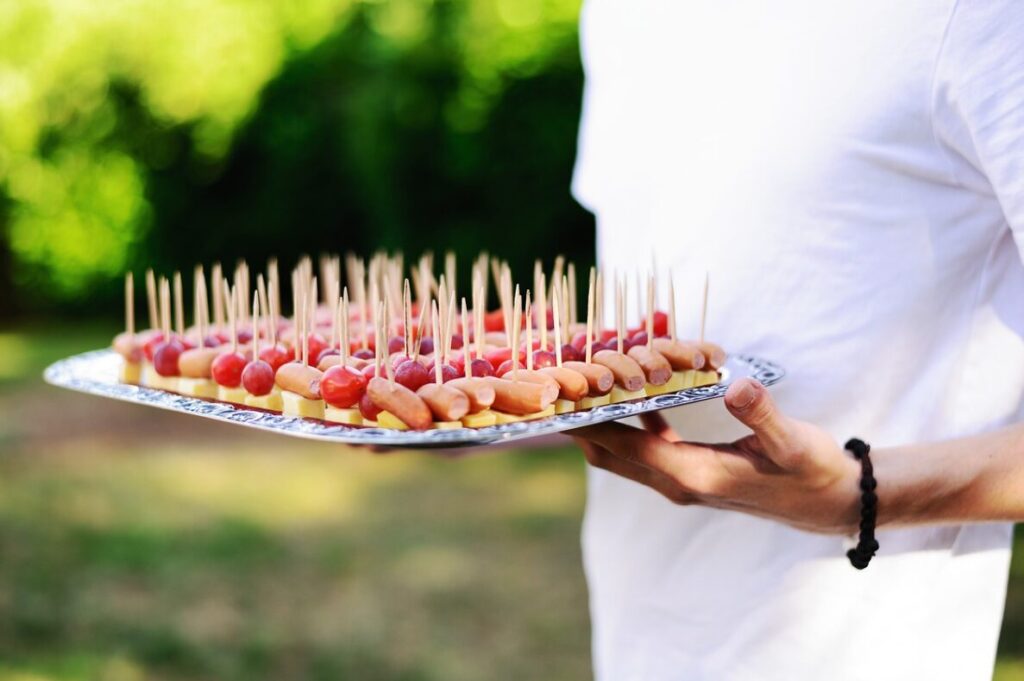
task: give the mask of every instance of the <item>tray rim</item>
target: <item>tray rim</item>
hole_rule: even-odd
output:
[[[53,363],[44,370],[43,377],[48,384],[73,391],[236,424],[282,435],[338,444],[411,448],[448,448],[497,444],[568,431],[578,427],[616,420],[647,412],[690,405],[722,397],[733,379],[749,376],[767,387],[776,384],[785,377],[786,371],[775,362],[744,354],[730,355],[722,371],[722,378],[717,384],[681,390],[677,392],[524,422],[475,428],[463,428],[447,430],[408,431],[348,426],[307,418],[286,416],[249,407],[171,393],[161,390],[117,382],[117,363],[121,359],[112,349],[106,348],[73,355]],[[103,369],[109,373],[105,380],[96,379],[95,373]]]

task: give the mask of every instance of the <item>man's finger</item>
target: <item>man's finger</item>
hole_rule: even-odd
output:
[[[677,442],[682,439],[668,423],[661,413],[657,412],[647,412],[640,415],[640,419],[645,429],[655,435],[670,442]]]
[[[682,487],[697,494],[710,493],[717,488],[723,468],[714,460],[719,454],[708,447],[684,442],[668,442],[647,431],[617,423],[604,423],[572,430],[572,434],[576,437],[585,439],[599,446],[623,460],[644,466],[665,475]]]
[[[724,400],[727,408],[732,415],[753,431],[768,456],[776,463],[784,468],[788,468],[798,463],[793,460],[795,449],[793,445],[794,439],[791,421],[780,411],[765,387],[753,379],[743,378],[733,383],[726,392]]]
[[[632,463],[612,454],[598,445],[581,438],[574,438],[583,451],[588,462],[594,466],[647,486],[653,489],[675,503],[691,503],[696,500],[668,477],[656,471],[636,463]]]

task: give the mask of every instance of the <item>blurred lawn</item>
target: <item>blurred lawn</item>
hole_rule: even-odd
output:
[[[589,629],[577,534],[584,497],[583,463],[570,449],[476,455],[457,461],[420,454],[377,455],[253,433],[234,427],[76,395],[40,385],[39,373],[51,359],[106,343],[113,331],[99,326],[0,332],[0,667],[0,681],[179,679],[359,679],[364,680],[589,679]],[[1024,680],[1024,562],[1019,539],[1000,651],[998,681]]]

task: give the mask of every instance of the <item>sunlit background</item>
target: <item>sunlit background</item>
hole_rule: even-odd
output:
[[[20,0],[0,5],[0,681],[182,679],[305,679],[418,680],[589,679],[589,629],[578,539],[584,492],[582,459],[569,447],[491,453],[454,460],[413,453],[375,454],[296,441],[58,391],[40,384],[42,367],[60,357],[107,344],[120,325],[120,278],[126,269],[163,271],[243,257],[259,268],[272,253],[289,265],[299,254],[380,248],[458,252],[464,263],[482,247],[508,258],[521,273],[536,258],[563,253],[585,265],[593,256],[593,220],[568,197],[582,82],[576,31],[579,0],[234,0]],[[1024,679],[1024,563],[1018,550],[1000,652],[999,680]]]

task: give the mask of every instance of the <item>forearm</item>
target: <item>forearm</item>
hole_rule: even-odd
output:
[[[941,442],[880,449],[872,452],[879,497],[879,525],[890,527],[935,523],[973,522],[1007,520],[1024,522],[1024,425],[1017,425],[986,434]]]

